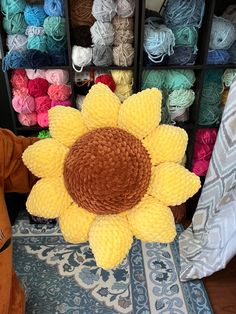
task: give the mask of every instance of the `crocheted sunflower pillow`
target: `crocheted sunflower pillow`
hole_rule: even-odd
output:
[[[183,203],[197,192],[200,187],[200,181],[198,177],[180,165],[186,149],[188,138],[186,133],[183,129],[168,125],[159,125],[161,116],[161,92],[154,88],[145,90],[130,97],[121,104],[117,96],[105,85],[100,83],[93,86],[84,101],[81,112],[73,108],[58,106],[49,110],[49,128],[52,138],[44,139],[27,148],[23,155],[23,161],[32,173],[41,178],[34,186],[27,200],[27,209],[32,215],[48,218],[59,218],[61,231],[66,241],[73,243],[80,243],[89,240],[97,265],[105,269],[111,269],[120,263],[127,254],[133,242],[133,236],[144,241],[167,243],[174,240],[176,232],[173,216],[169,207]]]

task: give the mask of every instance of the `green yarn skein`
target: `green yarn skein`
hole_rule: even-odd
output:
[[[167,99],[167,106],[171,112],[172,111],[173,111],[181,109],[186,109],[192,105],[194,101],[195,97],[195,94],[193,90],[189,89],[190,90],[184,89],[178,89],[180,90],[175,90],[171,93],[169,95]]]
[[[24,12],[24,11],[26,4],[25,0],[1,0],[1,6],[3,14],[7,16],[8,18],[11,15],[22,12]]]
[[[27,25],[24,19],[24,15],[21,13],[17,13],[8,17],[4,17],[3,20],[3,28],[5,29],[6,33],[10,35],[19,34],[25,34],[25,32]]]
[[[197,51],[197,47],[198,33],[196,29],[196,27],[186,26],[182,26],[180,27],[173,27],[172,30],[173,34],[174,32],[175,40],[175,46],[185,46],[194,47],[194,53],[198,52]]]
[[[45,32],[48,36],[51,36],[54,40],[58,41],[62,40],[65,36],[66,35],[65,22],[65,18],[61,17],[53,16],[49,16],[51,17],[47,17],[44,21],[44,25],[43,25]]]
[[[182,70],[167,70],[165,81],[164,85],[167,90],[172,91],[178,89],[190,89],[193,85],[195,81],[196,80],[195,75],[193,70],[184,69]]]
[[[51,136],[49,130],[43,130],[39,132],[37,138],[43,139],[47,138],[51,138]]]
[[[222,80],[224,84],[226,87],[230,87],[233,81],[236,76],[236,69],[226,69],[223,75]]]
[[[163,88],[165,81],[165,72],[167,71],[161,70],[144,70],[142,74],[142,85],[141,89],[143,90],[149,88],[155,87],[161,89]]]

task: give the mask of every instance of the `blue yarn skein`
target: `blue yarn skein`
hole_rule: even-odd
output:
[[[28,68],[37,69],[44,66],[49,66],[51,65],[51,61],[50,56],[48,53],[39,51],[40,50],[30,49],[32,50],[27,50],[24,55],[25,65],[24,63],[24,68]]]
[[[174,54],[168,57],[168,64],[178,65],[191,65],[195,64],[195,61],[197,56],[198,55],[194,54],[194,50],[193,47],[191,47],[185,46],[187,47],[181,46],[179,46],[174,48]]]
[[[68,56],[67,51],[62,50],[64,51],[59,51],[56,53],[50,55],[52,64],[53,65],[55,66],[68,65]]]
[[[212,23],[212,27],[211,32],[209,45],[210,49],[229,49],[232,45],[236,39],[236,31],[234,26],[232,22],[221,17],[214,16]]]
[[[47,51],[51,54],[58,54],[59,51],[65,50],[67,45],[67,41],[66,37],[59,41],[54,40],[51,36],[47,36],[46,42],[47,46]]]
[[[2,13],[8,17],[11,15],[18,13],[20,13],[24,12],[24,11],[26,4],[25,0],[1,0],[1,3]]]
[[[11,53],[7,53],[5,57],[3,58],[2,63],[2,70],[5,72],[12,68],[19,68],[23,66],[23,60],[22,56],[24,53],[23,51],[23,53],[19,51],[12,51]]]
[[[216,50],[209,50],[208,52],[207,63],[210,64],[227,64],[229,62],[230,56],[229,52],[226,50],[222,49],[218,49]]]
[[[46,18],[43,25],[45,32],[48,36],[51,36],[54,40],[59,41],[60,41],[64,38],[66,34],[65,23],[65,18],[52,16]]]
[[[27,4],[25,8],[24,15],[26,23],[31,26],[35,26],[40,27],[38,26],[43,26],[44,20],[45,20],[47,16],[42,5],[31,5]]]
[[[28,39],[27,48],[30,49],[34,49],[38,50],[42,52],[46,52],[47,50],[46,40],[46,36],[44,35],[35,35],[33,36],[29,36]]]
[[[47,15],[50,16],[64,16],[64,0],[45,0],[44,5],[44,9]]]
[[[27,26],[25,22],[24,17],[22,13],[17,13],[8,17],[4,17],[3,20],[3,28],[5,29],[6,33],[10,35],[19,34],[24,34]]]
[[[168,26],[181,26],[185,25],[190,26],[194,26],[200,28],[202,23],[202,19],[204,14],[205,5],[205,1],[203,0],[168,0],[164,12],[164,16],[165,24]]]
[[[155,20],[157,19],[155,18],[149,18],[145,20],[144,31],[144,49],[147,54],[148,54],[148,57],[152,62],[157,63],[161,63],[166,55],[170,56],[170,55],[174,53],[174,52],[173,48],[175,44],[175,40],[173,32],[169,28],[162,24],[158,24]]]

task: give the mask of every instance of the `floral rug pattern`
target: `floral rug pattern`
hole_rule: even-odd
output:
[[[66,243],[63,239],[57,225],[30,225],[26,217],[18,220],[14,228],[14,262],[17,273],[25,286],[27,297],[27,303],[26,314],[57,314],[61,313],[72,314],[111,314],[115,313],[136,314],[168,313],[173,314],[208,314],[213,313],[205,290],[201,281],[196,281],[181,283],[178,276],[179,264],[178,241],[170,245],[151,243],[145,243],[135,240],[129,255],[117,268],[107,271],[97,267],[88,243],[73,245]],[[177,231],[181,232],[181,227],[177,225]]]

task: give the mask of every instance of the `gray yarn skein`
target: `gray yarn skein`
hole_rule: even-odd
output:
[[[112,49],[110,46],[100,45],[95,45],[93,48],[93,62],[95,66],[108,66],[112,65],[113,55]]]

